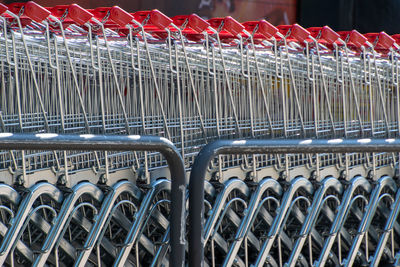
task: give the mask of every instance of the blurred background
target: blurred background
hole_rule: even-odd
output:
[[[235,18],[241,22],[252,20],[258,20],[263,18],[275,25],[298,23],[305,27],[330,25],[335,31],[356,29],[362,33],[371,32],[378,32],[383,30],[390,34],[400,33],[400,0],[287,0],[120,0],[116,1],[110,0],[36,0],[36,2],[44,6],[51,6],[65,4],[76,3],[86,8],[92,8],[117,5],[130,12],[141,10],[158,9],[170,16],[185,14],[196,13],[206,18],[225,16],[229,15]],[[0,0],[0,2],[7,3],[24,1]]]

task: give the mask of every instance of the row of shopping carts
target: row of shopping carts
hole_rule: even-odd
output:
[[[87,10],[75,4],[44,8],[33,2],[0,5],[1,32],[0,37],[0,137],[12,133],[36,133],[44,138],[57,134],[102,135],[157,135],[171,140],[179,150],[188,172],[200,148],[213,140],[226,139],[360,138],[367,142],[369,138],[396,138],[400,136],[399,36],[382,33],[363,35],[355,31],[337,33],[327,27],[305,29],[296,24],[276,27],[264,20],[240,23],[230,17],[205,20],[194,14],[169,18],[157,10],[129,13],[117,7]],[[348,154],[222,155],[210,163],[206,185],[205,264],[209,266],[255,266],[370,265],[400,262],[399,193],[397,185],[398,153],[346,153]],[[10,265],[71,265],[160,266],[168,264],[170,185],[166,162],[160,154],[151,152],[47,151],[0,151],[1,202],[0,211],[0,263]]]

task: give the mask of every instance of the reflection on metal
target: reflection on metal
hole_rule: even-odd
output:
[[[372,179],[357,175],[353,177],[335,177],[329,176],[323,179],[308,179],[300,176],[278,181],[267,177],[259,181],[257,188],[250,187],[250,194],[242,192],[239,201],[237,195],[230,196],[231,202],[226,199],[228,185],[238,183],[236,187],[240,190],[244,185],[233,179],[228,179],[224,184],[211,209],[210,216],[206,219],[203,233],[202,226],[204,215],[202,207],[203,193],[200,189],[210,162],[216,157],[229,154],[320,153],[328,153],[375,152],[400,152],[400,142],[394,139],[388,140],[370,140],[295,140],[241,140],[235,141],[221,140],[207,145],[199,154],[192,169],[189,187],[189,265],[196,266],[204,265],[213,266],[220,264],[227,266],[334,266],[342,265],[355,266],[367,264],[373,266],[378,262],[392,264],[399,259],[400,222],[398,202],[399,198],[398,188],[393,178],[386,175]],[[219,241],[214,234],[209,238],[209,226],[211,222],[217,222],[218,230],[225,234]],[[224,224],[218,223],[224,220],[228,213],[238,220],[235,228],[229,225],[234,219]],[[370,173],[378,173],[374,162]],[[231,205],[237,202],[242,204]],[[249,181],[248,186],[253,184]]]
[[[127,260],[127,255],[117,256],[115,246],[111,243],[116,236],[110,232],[111,236],[105,241],[97,241],[99,237],[105,239],[104,228],[112,229],[115,225],[114,220],[121,225],[125,225],[127,237],[126,245],[130,247],[129,232],[137,232],[137,228],[128,226],[138,222],[135,218],[137,212],[144,217],[158,191],[151,190],[150,196],[142,202],[140,190],[131,182],[121,181],[108,188],[105,197],[102,190],[89,183],[79,184],[72,188],[73,194],[64,198],[62,191],[55,186],[47,182],[40,182],[27,189],[25,196],[18,204],[18,210],[13,210],[9,207],[2,206],[1,211],[13,216],[9,219],[12,223],[5,232],[0,247],[0,261],[2,265],[8,260],[14,265],[14,250],[22,246],[19,242],[25,243],[27,237],[29,249],[22,253],[31,264],[41,266],[48,261],[55,262],[50,256],[55,255],[57,265],[64,260],[70,265],[83,266],[91,260],[96,243],[97,265],[106,260],[101,259],[101,247],[117,260],[115,264],[124,265]],[[173,144],[164,138],[144,136],[87,136],[48,134],[43,135],[19,134],[2,134],[0,138],[0,149],[45,149],[119,151],[123,150],[138,151],[156,151],[161,153],[167,160],[171,176],[171,185],[169,189],[171,196],[171,203],[164,211],[172,214],[165,217],[164,230],[168,227],[169,219],[171,223],[171,263],[175,262],[179,265],[183,265],[184,261],[185,225],[184,226],[185,174],[183,163]],[[112,259],[106,257],[107,266],[112,263]],[[148,216],[162,215],[154,212]],[[41,204],[49,200],[51,204]],[[126,214],[128,209],[131,216],[121,214]],[[125,246],[122,250],[130,252]],[[151,246],[151,242],[147,242],[146,246]],[[79,239],[80,245],[74,244]],[[81,202],[88,198],[89,202]],[[65,227],[69,227],[68,231],[64,231]],[[30,236],[36,234],[35,239]],[[47,210],[51,211],[51,217]],[[34,252],[40,255],[34,256]],[[37,246],[38,251],[33,248]]]
[[[333,245],[337,239],[338,245],[338,260],[340,264],[342,256],[342,248],[340,245],[343,239],[347,238],[347,242],[351,242],[351,238],[348,234],[342,237],[343,233],[341,232],[347,217],[348,217],[350,212],[357,199],[361,199],[368,204],[368,201],[364,195],[355,193],[358,188],[362,188],[363,192],[369,193],[371,190],[371,185],[364,177],[358,176],[351,180],[349,187],[345,191],[342,197],[341,205],[338,208],[338,212],[334,222],[333,223],[330,230],[329,235],[325,241],[322,251],[318,260],[316,263],[317,266],[323,266],[325,265]],[[359,217],[360,211],[357,205],[353,207],[356,209],[354,217]]]
[[[393,179],[385,175],[373,183],[360,175],[348,181],[329,176],[319,182],[300,177],[287,182],[266,177],[255,183],[233,177],[222,183],[213,181],[204,183],[207,210],[204,214],[206,229],[204,237],[205,266],[312,266],[336,266],[341,263],[350,266],[365,264],[375,266],[379,263],[394,264],[399,259],[400,213],[400,192]],[[58,188],[44,181],[21,192],[0,183],[0,195],[2,200],[0,229],[1,245],[4,249],[4,265],[64,266],[71,265],[120,266],[160,266],[169,264],[169,220],[171,208],[170,199],[171,182],[166,179],[157,179],[149,185],[139,187],[130,181],[123,180],[109,187],[83,182],[69,189]]]
[[[307,30],[296,24],[277,28],[264,20],[240,23],[230,17],[205,20],[194,14],[169,18],[157,10],[129,13],[116,6],[86,10],[75,4],[45,8],[30,1],[0,5],[0,216],[0,266],[184,266],[187,257],[190,267],[209,266],[319,266],[400,264],[400,195],[398,187],[400,142],[400,121],[399,44],[384,32],[364,36],[355,31],[340,36],[327,27]],[[189,194],[185,185],[190,171]],[[187,216],[187,197],[191,215]]]

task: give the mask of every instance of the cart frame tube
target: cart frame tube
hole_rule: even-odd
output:
[[[162,137],[133,135],[123,136],[99,135],[84,134],[80,135],[68,135],[47,133],[43,134],[24,134],[0,133],[0,150],[11,150],[80,150],[95,151],[151,151],[160,152],[165,158],[168,164],[171,176],[171,193],[170,242],[171,249],[170,266],[184,266],[185,252],[185,202],[186,180],[185,170],[182,158],[176,147],[167,139]]]
[[[203,235],[204,227],[203,223],[204,205],[204,182],[207,169],[211,160],[215,157],[222,154],[280,154],[299,153],[304,154],[327,153],[345,153],[400,152],[400,139],[321,139],[315,140],[308,139],[304,140],[219,140],[206,145],[200,152],[195,160],[191,171],[189,183],[189,267],[198,267],[203,266],[204,256],[204,242]]]

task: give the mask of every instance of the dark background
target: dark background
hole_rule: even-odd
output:
[[[390,34],[400,33],[400,0],[298,0],[298,20],[300,24],[306,27],[328,25],[335,30],[348,30],[355,29],[363,33],[384,31]]]
[[[44,6],[52,6],[62,4],[76,3],[86,8],[94,8],[104,6],[109,6],[118,5],[128,11],[132,12],[157,8],[169,16],[196,13],[206,18],[224,16],[229,15],[242,22],[250,20],[258,20],[263,18],[276,25],[298,23],[305,27],[330,25],[335,31],[356,29],[362,33],[371,32],[378,32],[383,30],[390,34],[400,33],[400,0],[121,0],[117,1],[107,0],[37,0],[36,2]],[[7,3],[24,1],[0,0],[0,2]]]

